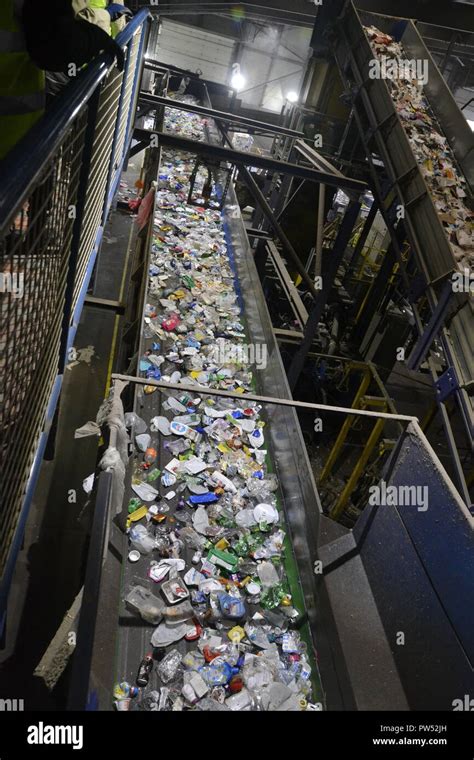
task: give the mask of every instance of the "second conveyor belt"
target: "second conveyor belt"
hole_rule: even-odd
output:
[[[370,68],[375,56],[364,27],[375,27],[399,40],[407,56],[414,61],[426,62],[428,77],[423,91],[431,109],[454,154],[461,177],[465,178],[467,191],[474,192],[474,136],[412,21],[356,10],[353,3],[348,3],[334,28],[333,50],[343,82],[352,93],[361,136],[371,161],[370,142],[374,137],[392,187],[404,208],[406,224],[419,272],[429,287],[438,283],[458,270],[448,238],[397,111],[386,81],[382,78],[371,77]],[[474,380],[474,309],[472,295],[457,305],[459,309],[442,337],[449,365],[453,367],[461,389]],[[460,396],[468,428],[474,436],[474,403],[465,390],[460,390]],[[390,191],[382,203],[390,203],[393,199]],[[432,309],[436,308],[436,298],[433,294]]]

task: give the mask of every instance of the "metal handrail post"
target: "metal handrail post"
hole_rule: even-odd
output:
[[[133,123],[133,117],[136,111],[136,103],[138,98],[144,65],[144,59],[143,52],[147,43],[150,30],[150,19],[145,26],[144,24],[137,58],[138,64],[135,73],[135,77],[132,91],[130,107],[124,145],[124,154],[128,153],[131,138]]]

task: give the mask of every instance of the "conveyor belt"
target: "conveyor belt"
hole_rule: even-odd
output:
[[[268,470],[277,472],[280,486],[278,501],[281,512],[280,524],[287,533],[284,555],[286,577],[292,597],[292,603],[302,614],[306,608],[310,622],[299,631],[307,645],[313,676],[313,701],[323,702],[319,682],[312,638],[316,619],[313,564],[316,558],[317,534],[320,511],[319,502],[295,410],[288,408],[269,407],[262,411],[265,421],[265,446],[269,451]],[[249,344],[267,346],[267,365],[254,374],[256,390],[270,396],[290,398],[285,374],[251,253],[234,192],[231,187],[222,219],[239,302],[242,310]],[[124,604],[120,612],[117,658],[116,681],[134,683],[139,663],[145,653],[151,651],[150,638],[155,626],[148,625],[125,609]],[[128,541],[124,537],[123,554],[124,558],[122,596],[136,579],[140,585],[152,584],[146,576],[151,557],[142,556],[137,564],[127,563]],[[162,410],[165,394],[154,393],[149,396],[137,390],[134,410],[149,425],[152,417],[167,413]],[[158,466],[161,470],[172,457],[164,447],[164,442],[176,439],[160,437],[160,448]],[[143,356],[154,340],[142,335],[139,356]],[[134,495],[131,489],[132,470],[127,477],[124,505]],[[175,646],[181,651],[195,648],[197,644],[181,641]],[[159,683],[155,668],[150,681],[150,689],[159,687]],[[190,567],[191,554],[185,549],[186,569]],[[177,502],[176,497],[170,503],[172,516]],[[157,301],[146,293],[144,303]],[[152,445],[158,443],[155,436]]]
[[[459,168],[472,191],[474,184],[474,137],[425,45],[412,21],[357,11],[352,3],[348,3],[337,25],[333,51],[343,80],[354,96],[354,108],[360,132],[370,160],[369,141],[374,137],[387,174],[405,210],[407,229],[419,269],[429,286],[457,270],[457,264],[428,187],[421,172],[385,81],[369,77],[369,65],[375,56],[363,27],[374,26],[386,33],[396,35],[409,57],[428,62],[428,82],[424,89],[431,108],[453,151]],[[449,329],[442,337],[449,364],[453,366],[460,386],[466,385],[474,379],[474,309],[472,297],[452,319]],[[468,429],[473,430],[474,409],[472,399],[462,392],[462,402]],[[394,200],[390,191],[385,199],[381,199],[387,209]],[[432,290],[432,308],[436,307],[436,298]]]

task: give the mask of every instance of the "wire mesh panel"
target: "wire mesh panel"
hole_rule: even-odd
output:
[[[0,533],[0,636],[3,623],[3,611],[15,557],[19,546],[17,527],[23,524],[28,505],[25,495],[29,479],[38,466],[41,435],[51,420],[53,391],[61,383],[60,371],[65,362],[66,338],[73,337],[72,315],[87,284],[92,256],[100,243],[104,210],[108,211],[110,179],[120,172],[127,147],[125,143],[138,67],[140,44],[147,27],[148,13],[142,10],[117,37],[118,44],[125,48],[128,61],[124,75],[114,67],[105,73],[110,62],[103,56],[86,68],[78,79],[66,88],[53,115],[44,117],[12,152],[0,188],[0,470],[1,474]],[[20,177],[14,159],[18,159],[23,171]],[[14,193],[8,193],[9,182],[17,188]],[[32,162],[24,160],[27,148]]]
[[[0,425],[2,432],[0,467],[2,475],[2,500],[0,510],[0,572],[3,567],[6,552],[16,520],[38,438],[43,428],[44,416],[53,381],[58,369],[59,347],[69,255],[79,183],[87,111],[83,111],[69,130],[55,156],[38,179],[20,208],[14,209],[2,232],[0,243],[1,270],[0,349],[0,373],[2,377],[0,395]]]
[[[112,168],[113,172],[112,185],[113,186],[118,174],[120,173],[122,160],[124,152],[126,133],[130,115],[130,110],[137,67],[137,59],[141,37],[137,33],[131,41],[129,51],[129,61],[123,83],[122,88],[122,95],[121,108],[117,124],[115,148],[114,152]]]
[[[104,199],[111,156],[113,137],[123,76],[114,69],[109,74],[102,86],[100,94],[96,125],[94,134],[85,205],[81,229],[81,236],[77,266],[73,302],[73,309],[75,309],[84,280],[91,253],[93,251],[97,233],[101,223]]]

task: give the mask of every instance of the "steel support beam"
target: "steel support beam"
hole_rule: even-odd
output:
[[[316,300],[320,293],[317,291],[311,278],[304,268],[302,263],[292,245],[278,221],[270,205],[249,171],[246,166],[240,166],[240,173],[257,203],[259,204],[270,225],[279,239],[286,253],[289,257],[311,293]]]
[[[344,175],[335,166],[308,144],[300,139],[298,139],[294,146],[295,150],[304,158],[316,168],[323,171],[327,171],[343,179]]]
[[[100,308],[113,311],[118,314],[124,314],[125,310],[125,305],[123,302],[116,300],[100,298],[91,295],[87,295],[84,300],[84,305]]]
[[[362,344],[365,334],[368,329],[372,319],[379,309],[381,299],[387,294],[387,288],[396,260],[394,245],[390,243],[377,276],[371,287],[363,307],[362,313],[352,332],[352,339]]]
[[[297,270],[303,279],[313,296],[316,297],[317,293],[309,276],[303,266],[297,254],[279,223],[275,214],[262,191],[258,186],[251,174],[245,166],[240,166],[240,173],[254,198],[260,206],[261,210],[265,215],[269,223],[282,244],[286,252],[293,262]],[[220,120],[216,120],[216,124],[223,136],[225,142],[230,145],[231,143],[226,127]],[[262,257],[257,247],[256,256],[257,271],[264,271],[258,267]],[[261,240],[259,244],[266,254],[268,251],[268,244],[266,247]],[[286,269],[280,257],[281,264],[286,273]]]
[[[304,337],[303,332],[295,330],[289,330],[281,328],[274,328],[273,331],[276,338],[278,342],[291,343],[289,344],[297,345],[301,342]]]
[[[149,147],[149,141],[147,140],[140,140],[134,145],[130,148],[129,155],[130,158],[144,150],[148,147]],[[134,135],[136,131],[137,130],[134,130]]]
[[[247,228],[246,231],[247,236],[259,239],[268,240],[272,240],[271,235],[267,232],[263,230],[251,228]]]
[[[360,202],[352,201],[347,209],[340,227],[336,241],[330,255],[329,267],[323,278],[323,287],[318,294],[304,329],[304,338],[292,361],[288,373],[288,380],[291,390],[293,391],[303,368],[305,360],[317,332],[318,326],[329,297],[332,286],[349,241],[360,210]]]
[[[276,216],[277,220],[280,220],[284,214],[298,194],[302,188],[304,184],[304,180],[299,183],[297,188],[292,193],[289,199],[286,200],[280,211],[277,212]],[[287,196],[292,188],[293,187],[289,186]],[[285,195],[285,191],[286,190],[282,189],[282,195]],[[290,185],[291,185],[293,179],[289,179]]]
[[[225,161],[242,166],[251,166],[266,169],[272,172],[289,175],[339,188],[361,194],[367,186],[364,182],[342,176],[331,174],[295,164],[277,160],[269,157],[249,153],[193,140],[179,136],[162,132],[157,132],[136,128],[134,132],[134,139],[148,143],[153,136],[158,137],[159,144],[166,147],[208,157],[214,160]]]
[[[267,241],[267,249],[275,269],[289,302],[296,319],[303,329],[308,317],[308,313],[306,308],[303,303],[298,291],[289,274],[285,264],[279,253],[273,241]]]
[[[322,270],[322,253],[324,233],[325,209],[325,187],[322,183],[319,188],[318,206],[317,225],[317,233],[315,251],[315,266],[314,273],[315,277],[321,276]]]
[[[197,74],[180,67],[155,60],[147,59],[145,57],[144,67],[152,71],[159,72],[168,71],[173,74],[185,76],[192,80],[197,80],[200,82],[210,82],[214,84],[211,80],[204,79]]]
[[[431,347],[433,342],[446,322],[446,318],[453,294],[453,287],[452,280],[449,278],[445,283],[440,298],[424,331],[419,337],[417,342],[407,362],[408,369],[413,370],[418,370]]]
[[[140,101],[149,104],[157,106],[164,106],[169,108],[198,114],[207,118],[217,119],[235,124],[241,124],[249,127],[268,132],[293,137],[304,137],[302,132],[266,122],[259,121],[233,113],[221,111],[196,104],[192,104],[186,103],[162,96],[147,94],[140,94]]]

